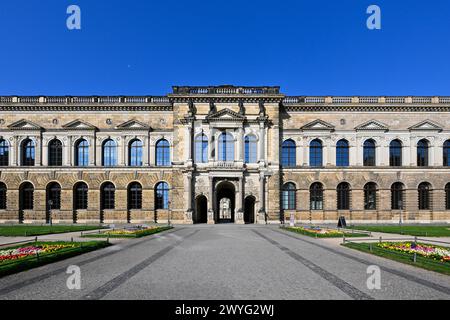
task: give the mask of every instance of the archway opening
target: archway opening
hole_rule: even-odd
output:
[[[247,224],[253,224],[255,221],[255,201],[256,201],[255,197],[251,196],[247,196],[245,199],[244,208],[244,222]]]
[[[217,187],[216,192],[216,202],[215,219],[217,223],[234,223],[235,201],[235,187],[231,182],[225,181],[220,183]]]
[[[201,195],[196,198],[195,205],[195,210],[193,219],[195,224],[203,223],[207,223],[207,198],[203,195]]]

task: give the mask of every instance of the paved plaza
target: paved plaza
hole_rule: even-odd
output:
[[[222,225],[184,225],[167,232],[138,239],[117,241],[110,247],[0,279],[0,299],[450,299],[450,277],[366,254],[343,247],[335,240],[316,239],[280,230],[277,226],[241,225],[226,224]],[[375,264],[381,268],[381,289],[369,290],[367,286],[367,267]],[[69,290],[66,284],[69,275],[65,272],[70,265],[79,266],[81,271],[81,289]]]

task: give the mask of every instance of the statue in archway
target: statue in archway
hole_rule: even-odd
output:
[[[231,219],[231,202],[229,198],[222,198],[220,201],[220,210],[219,215],[220,213],[220,219],[229,220]]]

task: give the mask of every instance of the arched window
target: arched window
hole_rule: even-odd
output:
[[[448,140],[444,142],[443,149],[443,165],[446,166],[450,166],[450,140]]]
[[[310,142],[310,166],[315,167],[319,167],[323,165],[323,160],[322,143],[320,140],[316,139]]]
[[[5,184],[6,183],[0,182],[0,210],[5,210],[7,207],[7,188]]]
[[[219,137],[219,143],[218,147],[219,151],[219,161],[234,161],[234,140],[233,136],[229,133],[223,132]]]
[[[375,210],[377,207],[377,185],[372,182],[368,182],[364,187],[364,209],[367,210]]]
[[[403,199],[404,187],[402,183],[399,182],[395,183],[391,186],[391,209],[394,210],[400,210],[404,209],[404,203]]]
[[[392,140],[389,147],[390,156],[389,160],[390,162],[390,166],[402,166],[402,145],[400,141],[398,140]]]
[[[296,145],[294,141],[290,139],[289,140],[285,140],[282,144],[282,148],[281,163],[283,167],[295,167],[296,165]]]
[[[1,139],[0,142],[0,166],[8,166],[9,164],[9,145],[7,141],[3,139]]]
[[[204,134],[200,134],[196,136],[195,141],[195,162],[198,163],[207,163],[208,161],[208,139],[206,135]]]
[[[143,144],[139,139],[135,139],[129,142],[129,153],[128,155],[129,159],[129,166],[142,166],[143,164]]]
[[[430,210],[431,208],[431,186],[428,182],[424,182],[419,185],[418,189],[419,205],[419,210]]]
[[[131,209],[142,209],[142,188],[141,184],[137,182],[134,182],[129,184],[128,189],[128,208]]]
[[[363,150],[363,165],[366,166],[374,166],[376,165],[376,161],[375,148],[376,148],[375,141],[371,139],[364,141]]]
[[[344,167],[349,166],[349,144],[347,140],[343,139],[337,142],[336,147],[336,166],[340,166]]]
[[[75,146],[75,166],[81,166],[79,167],[88,166],[89,164],[89,145],[87,141],[88,140],[82,139],[78,141],[77,142]]]
[[[115,209],[115,187],[111,182],[107,182],[102,185],[101,190],[101,209]]]
[[[256,163],[257,161],[257,140],[255,136],[253,135],[247,135],[245,138],[245,163]]]
[[[448,184],[445,186],[446,204],[446,210],[450,210],[450,183],[446,183]]]
[[[26,182],[21,185],[19,190],[20,194],[19,197],[19,201],[20,209],[23,210],[33,210],[34,204],[34,188],[32,184],[28,182]]]
[[[423,139],[419,141],[417,145],[417,166],[428,166],[429,164],[429,144],[427,140],[425,139]]]
[[[160,139],[156,144],[156,165],[159,166],[169,166],[171,165],[170,156],[170,145],[168,141],[164,139]]]
[[[88,188],[87,184],[83,182],[78,182],[74,187],[74,209],[79,210],[86,210],[88,206]]]
[[[282,189],[282,209],[287,210],[295,210],[296,206],[296,188],[294,183],[289,182],[289,183],[284,184],[283,188]]]
[[[103,144],[103,150],[102,165],[105,166],[116,166],[117,164],[117,145],[115,141],[111,139],[107,139]]]
[[[22,143],[21,147],[22,155],[22,166],[34,166],[35,164],[35,145],[32,139],[25,139]]]
[[[340,210],[349,210],[350,208],[350,185],[346,182],[341,182],[337,187],[337,209]]]
[[[321,183],[316,182],[311,185],[310,190],[310,209],[313,210],[323,210],[323,187]]]
[[[156,209],[168,209],[169,207],[169,189],[168,184],[164,182],[161,182],[157,184],[155,191],[155,203]]]
[[[51,166],[62,166],[62,145],[61,141],[57,139],[54,139],[49,142],[48,147],[48,165]]]
[[[61,205],[61,187],[58,183],[55,182],[51,183],[47,186],[47,205],[52,209],[60,209]],[[49,203],[51,200],[51,204]]]

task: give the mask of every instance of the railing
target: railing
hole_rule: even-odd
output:
[[[196,87],[186,86],[173,86],[173,94],[228,94],[242,94],[246,95],[263,94],[279,94],[279,87],[244,87],[228,86],[208,87],[200,86]]]

